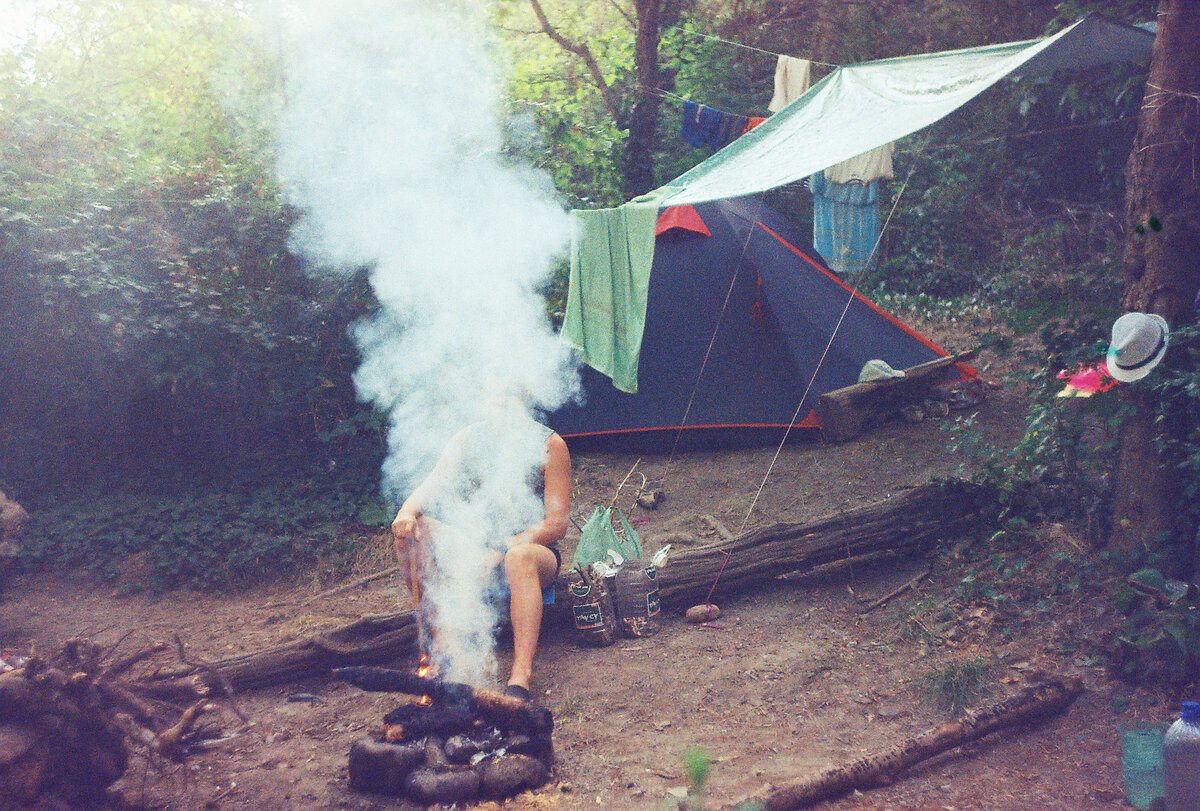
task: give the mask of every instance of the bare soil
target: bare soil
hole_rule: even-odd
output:
[[[839,565],[802,577],[776,580],[721,604],[723,616],[706,626],[687,625],[678,610],[665,613],[659,634],[598,649],[577,646],[570,629],[552,623],[543,636],[534,684],[535,700],[554,711],[558,767],[550,785],[497,806],[514,809],[672,808],[686,787],[682,754],[700,746],[714,759],[702,800],[710,807],[728,806],[770,784],[781,785],[897,743],[948,720],[923,686],[925,675],[949,661],[984,658],[1001,662],[988,676],[993,701],[1040,670],[1079,675],[1088,689],[1064,715],[920,766],[892,785],[830,801],[828,808],[927,809],[1089,809],[1127,806],[1120,785],[1118,725],[1168,717],[1162,701],[1109,681],[1098,661],[1062,645],[1062,638],[1087,635],[1101,609],[1083,599],[1051,614],[1006,623],[984,606],[964,614],[951,631],[926,635],[910,619],[920,607],[942,598],[958,583],[953,554],[944,553],[931,578],[878,610],[863,615],[863,602],[890,592],[927,568],[929,560],[888,559]],[[883,499],[907,487],[958,472],[963,464],[936,420],[918,424],[890,423],[841,446],[806,440],[775,448],[639,457],[623,454],[581,455],[574,460],[576,518],[613,499],[619,483],[638,462],[618,501],[628,507],[644,475],[668,497],[657,510],[629,509],[648,545],[712,541],[711,515],[735,533],[766,523],[803,521]],[[311,680],[236,696],[249,724],[223,708],[220,721],[237,737],[178,766],[136,759],[121,787],[126,798],[147,807],[189,809],[406,808],[392,798],[354,794],[347,787],[347,752],[397,701],[328,680]],[[393,612],[405,596],[387,579],[302,605],[330,583],[291,584],[231,597],[181,592],[155,596],[139,590],[135,565],[122,583],[101,585],[86,577],[59,573],[17,580],[0,603],[0,647],[9,652],[47,651],[78,635],[131,649],[179,634],[192,655],[210,660],[262,649],[344,624],[364,614]],[[1012,443],[1021,433],[1025,402],[1007,361],[985,353],[979,364],[995,385],[976,412],[975,427],[994,443]],[[388,564],[384,536],[363,538],[381,569]]]

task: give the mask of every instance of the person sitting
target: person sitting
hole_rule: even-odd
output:
[[[528,701],[533,662],[539,640],[544,600],[550,603],[561,560],[558,543],[565,535],[569,519],[571,488],[570,456],[564,441],[559,435],[523,414],[475,423],[453,435],[432,471],[405,500],[391,525],[396,552],[411,594],[415,613],[431,626],[430,651],[438,654],[438,617],[423,605],[427,583],[444,563],[461,567],[462,560],[438,561],[439,546],[454,550],[443,553],[456,557],[464,547],[445,543],[445,539],[456,532],[461,539],[466,524],[483,525],[484,542],[467,544],[468,555],[477,555],[480,570],[493,572],[500,592],[507,591],[513,636],[512,666],[504,693]]]

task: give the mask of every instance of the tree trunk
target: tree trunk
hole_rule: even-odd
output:
[[[629,120],[628,135],[625,142],[624,193],[631,198],[652,191],[656,186],[655,179],[654,152],[660,105],[659,91],[658,48],[660,33],[660,20],[661,0],[635,0],[637,27],[635,43],[635,74],[637,83],[635,99]]]
[[[980,514],[976,488],[962,481],[926,484],[888,500],[806,524],[778,524],[729,540],[676,553],[657,578],[662,605],[680,608],[711,594],[715,596],[738,592],[778,575],[805,572],[832,562],[884,551],[912,552],[927,547],[968,525]],[[243,655],[210,664],[236,691],[328,674],[332,668],[371,664],[388,665],[415,650],[417,631],[411,610],[367,617],[324,634],[262,652]],[[223,688],[209,672],[198,676],[209,689],[218,692]],[[568,594],[565,571],[558,582],[558,593]],[[191,678],[165,684],[191,688]],[[562,601],[556,605],[559,620],[566,616]],[[557,615],[547,614],[547,622]]]
[[[1125,248],[1126,309],[1159,314],[1174,326],[1193,312],[1191,306],[1200,283],[1200,5],[1190,0],[1161,0],[1158,16],[1158,28],[1138,131],[1127,168],[1127,236]],[[1166,457],[1156,441],[1165,425],[1154,422],[1158,404],[1144,384],[1127,385],[1125,395],[1133,413],[1121,426],[1110,542],[1120,549],[1159,548],[1176,540],[1179,486],[1175,460]]]

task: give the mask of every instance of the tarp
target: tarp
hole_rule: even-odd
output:
[[[936,122],[1009,75],[1041,75],[1058,70],[1124,61],[1149,62],[1155,35],[1141,28],[1115,23],[1091,14],[1058,34],[1042,39],[882,60],[837,69],[786,108],[700,164],[664,186],[659,203],[666,206],[742,196],[782,186],[917,131]]]
[[[619,245],[621,239],[613,235],[626,218],[618,212],[636,207],[681,205],[744,196],[785,185],[917,131],[941,119],[1008,75],[1029,76],[1120,61],[1149,62],[1155,34],[1145,28],[1115,23],[1092,14],[1054,35],[1041,39],[881,60],[837,69],[786,108],[689,171],[650,194],[615,209],[574,214],[605,226],[577,228],[572,256],[571,283],[594,276],[610,279],[614,269],[604,263],[613,252],[598,241]],[[571,292],[581,309],[564,326],[563,334],[580,349],[587,364],[604,372],[618,355],[623,385],[637,379],[636,335],[636,317],[626,320],[618,348],[607,337],[594,347],[580,324],[604,321],[614,302],[580,297]],[[628,253],[634,285],[642,285],[649,275],[653,251]],[[628,241],[641,247],[652,234],[643,224],[644,217],[635,217],[640,229]],[[632,295],[645,301],[643,285]]]

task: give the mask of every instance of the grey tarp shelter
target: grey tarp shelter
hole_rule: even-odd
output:
[[[767,121],[671,182],[618,208],[576,213],[587,216],[588,228],[578,228],[572,250],[572,265],[563,335],[581,351],[584,361],[608,375],[623,391],[635,391],[650,269],[653,262],[656,214],[661,208],[745,196],[785,185],[924,128],[952,112],[1007,76],[1040,76],[1062,69],[1121,62],[1148,63],[1154,42],[1153,26],[1133,26],[1117,23],[1092,14],[1052,36],[1040,39],[880,60],[837,69]],[[612,284],[613,296],[606,301],[604,288]]]

